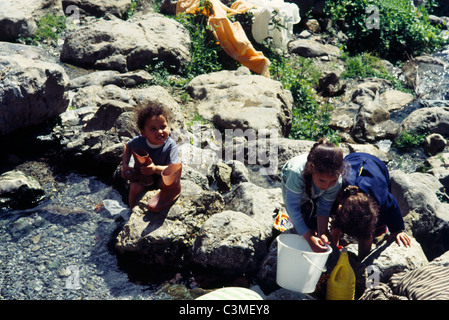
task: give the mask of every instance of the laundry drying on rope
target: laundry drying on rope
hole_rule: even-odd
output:
[[[234,59],[254,72],[270,78],[269,69],[270,63],[269,59],[264,56],[262,52],[256,50],[249,40],[243,28],[239,22],[231,22],[228,18],[228,16],[245,13],[251,10],[255,17],[252,34],[257,42],[262,43],[265,38],[270,37],[274,37],[273,41],[276,46],[285,46],[292,37],[292,32],[293,24],[299,22],[299,10],[295,4],[284,4],[287,6],[282,6],[283,0],[270,1],[268,0],[254,0],[248,1],[242,0],[238,0],[228,7],[218,0],[207,0],[209,8],[200,7],[200,0],[178,0],[176,8],[176,13],[201,14],[208,16],[208,24],[213,27],[215,37],[218,41],[225,52]],[[276,23],[270,18],[274,15],[276,15]],[[268,13],[271,15],[268,19]]]

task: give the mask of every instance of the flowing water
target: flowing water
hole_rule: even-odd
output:
[[[391,113],[390,119],[398,124],[414,111],[426,107],[445,107],[449,106],[449,73],[448,69],[449,63],[449,47],[447,49],[434,53],[433,57],[440,59],[443,64],[427,63],[420,63],[418,75],[416,78],[416,85],[415,92],[418,98],[407,106],[395,112]],[[391,141],[381,141],[377,143],[379,148],[389,153],[393,159],[389,164],[389,169],[398,169],[407,172],[414,172],[427,157],[422,148],[416,148],[412,150],[399,150],[395,148],[391,148]]]
[[[13,167],[9,158],[8,165],[12,168],[2,168],[2,172],[16,168],[38,178],[46,193],[46,199],[35,208],[23,210],[0,210],[0,299],[14,300],[21,299],[169,299],[174,297],[164,282],[161,287],[153,283],[131,281],[128,273],[122,269],[112,246],[111,242],[130,213],[117,190],[94,175],[71,171],[59,171],[44,151],[34,154],[33,150],[28,150],[23,157],[27,161],[18,161]],[[430,93],[420,99],[429,100],[438,100],[444,103],[448,98],[449,75],[443,67],[428,68],[427,76],[421,77],[417,91]],[[425,156],[421,150],[400,151],[391,148],[391,141],[379,141],[378,147],[392,154],[394,159],[390,165],[390,169],[399,169],[409,172],[414,171],[416,167]],[[394,121],[399,121],[412,111],[426,105],[418,101],[411,104],[400,113],[391,115]],[[449,63],[449,51],[445,50],[434,55]],[[17,148],[18,142],[7,147]]]

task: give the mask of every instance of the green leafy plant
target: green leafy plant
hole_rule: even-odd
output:
[[[66,17],[61,15],[47,14],[40,19],[36,22],[37,30],[35,34],[31,37],[23,38],[19,41],[32,45],[36,45],[43,42],[45,40],[50,39],[55,40],[59,37],[57,36],[66,29]]]
[[[281,82],[284,88],[291,91],[294,100],[294,104],[292,110],[292,126],[289,138],[293,139],[310,140],[316,140],[322,137],[326,137],[332,142],[337,143],[341,140],[336,131],[329,127],[332,108],[327,104],[322,105],[318,102],[318,98],[314,89],[317,85],[321,73],[314,67],[313,60],[297,56],[290,58],[281,53],[273,51],[267,51],[271,62],[270,69],[270,73],[273,79]]]
[[[153,80],[150,81],[150,84],[168,87],[170,86],[183,87],[193,78],[199,75],[205,74],[222,70],[223,68],[221,60],[222,49],[213,36],[212,29],[207,22],[207,17],[201,14],[189,14],[181,13],[174,18],[185,27],[189,31],[191,42],[190,55],[191,53],[191,60],[181,76],[174,77],[167,68],[163,61],[156,61],[150,65],[146,66],[146,70],[150,72],[153,76]],[[204,6],[210,10],[212,9],[206,3],[210,3],[206,0]],[[198,9],[202,11],[203,6]]]
[[[212,32],[212,27],[208,25],[206,16],[199,14],[195,15],[189,14],[178,14],[176,20],[185,26],[190,33],[191,41],[191,61],[187,67],[184,75],[188,78],[192,78],[196,76],[222,70],[222,65],[220,61],[220,53],[222,49],[215,39]]]
[[[140,4],[141,0],[132,0],[125,14],[125,20],[129,19],[136,11]]]
[[[412,5],[410,0],[328,0],[325,6],[325,11],[327,15],[333,22],[335,28],[344,32],[348,39],[345,45],[350,54],[355,54],[363,52],[374,52],[380,57],[395,61],[403,60],[411,56],[433,51],[436,48],[441,48],[447,41],[440,35],[441,29],[437,26],[433,26],[430,22],[429,15],[426,7],[422,6],[417,8]],[[376,14],[378,25],[374,26],[367,22],[372,18],[372,14]],[[369,8],[373,8],[376,10],[370,13]]]
[[[424,143],[426,135],[422,130],[418,129],[417,130],[405,131],[404,131],[393,141],[393,145],[397,148],[400,149],[412,148],[421,146]]]
[[[440,202],[445,203],[449,203],[449,196],[446,191],[446,187],[445,189],[444,187],[442,191],[438,190],[436,191],[436,195]]]
[[[354,56],[350,56],[346,53],[342,54],[342,59],[344,62],[345,69],[340,76],[343,79],[355,79],[362,78],[375,77],[383,79],[390,81],[395,89],[407,92],[410,92],[410,90],[404,87],[403,83],[396,77],[391,74],[382,63],[381,59],[375,56],[370,53],[365,52],[363,53],[357,54]]]

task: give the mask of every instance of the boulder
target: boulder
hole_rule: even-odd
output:
[[[406,119],[401,122],[399,129],[399,134],[402,132],[409,132],[419,130],[429,133],[437,133],[445,137],[449,136],[449,109],[448,105],[443,107],[431,107],[419,109],[412,112]]]
[[[371,154],[377,157],[385,163],[388,164],[392,159],[391,155],[390,155],[386,152],[371,144],[352,144],[348,143],[347,145],[350,153],[355,152],[362,152]]]
[[[127,104],[131,107],[133,107],[137,105],[130,93],[130,91],[113,84],[102,85],[100,84],[93,84],[95,85],[83,86],[78,88],[71,91],[72,96],[71,101],[71,105],[73,109],[76,109],[86,107],[93,107],[97,108],[104,104],[106,100],[107,101],[118,101]]]
[[[76,13],[80,16],[89,16],[102,17],[107,14],[111,14],[120,18],[126,18],[126,11],[131,7],[132,0],[113,0],[115,1],[107,0],[62,0],[62,5],[64,12],[68,13],[74,8],[76,8]]]
[[[346,88],[346,84],[342,81],[341,80],[339,74],[335,72],[329,72],[325,74],[319,79],[319,83],[318,90],[320,94],[326,97],[330,96],[334,96],[341,95],[344,91]]]
[[[278,142],[279,150],[278,155],[279,153],[278,162],[278,168],[280,171],[287,161],[303,153],[308,153],[311,149],[315,142],[306,140],[296,140],[285,138],[279,138]]]
[[[446,266],[446,267],[449,266],[449,251],[446,252],[440,256],[434,259],[430,262],[431,265]]]
[[[363,262],[364,266],[370,266],[380,272],[379,277],[380,282],[387,282],[393,274],[408,270],[412,270],[421,266],[428,264],[428,260],[420,244],[411,236],[411,246],[406,248],[403,244],[399,245],[394,241],[387,241],[383,243],[376,248],[367,256]]]
[[[384,105],[385,105],[389,112],[395,111],[404,107],[415,100],[413,95],[409,93],[405,93],[398,90],[389,90],[384,92],[380,95],[380,102]]]
[[[323,44],[319,42],[314,40],[304,39],[297,39],[288,43],[288,49],[290,53],[294,53],[300,55],[304,57],[315,57],[330,56],[339,57],[341,53],[339,48],[335,46],[328,44]]]
[[[157,190],[147,192],[136,207],[134,207],[130,217],[116,237],[115,247],[120,254],[132,254],[138,257],[139,262],[163,270],[184,267],[191,262],[191,249],[198,232],[207,219],[223,209],[223,199],[217,192],[203,190],[193,182],[185,179],[181,180],[182,188],[181,195],[171,207],[159,213],[152,213],[146,210],[148,201],[156,194]]]
[[[41,124],[58,116],[66,110],[69,102],[66,92],[66,88],[69,83],[69,79],[62,67],[56,64],[40,61],[39,58],[34,59],[15,54],[7,56],[0,55],[0,66],[2,80],[0,83],[0,135],[9,134],[20,129]]]
[[[354,126],[351,132],[351,134],[355,141],[362,143],[367,142],[374,142],[377,140],[392,138],[396,136],[397,129],[397,125],[390,120],[390,114],[386,107],[375,101],[367,98],[363,100],[363,102],[355,119]]]
[[[409,174],[404,173],[398,170],[394,170],[390,172],[392,193],[398,201],[405,223],[406,229],[421,245],[429,260],[446,252],[449,248],[449,203],[441,202],[437,195],[443,189],[443,185],[439,182],[437,178],[430,174],[417,172]]]
[[[250,129],[257,133],[261,130],[274,130],[282,136],[288,136],[291,128],[292,117],[291,112],[293,99],[290,91],[283,88],[280,82],[258,75],[251,75],[249,69],[242,67],[235,71],[220,71],[195,77],[188,85],[187,89],[191,97],[198,100],[197,109],[199,114],[205,119],[213,122],[218,129],[240,129],[244,131]]]
[[[436,155],[428,158],[425,160],[420,169],[425,171],[427,173],[432,175],[439,180],[442,185],[443,185],[447,195],[449,188],[449,152],[443,152]],[[445,201],[449,200],[446,195]],[[441,193],[442,197],[445,193]]]
[[[443,151],[447,145],[447,141],[444,137],[439,134],[434,133],[426,136],[423,148],[426,153],[430,155],[434,155]]]
[[[8,56],[17,55],[36,61],[41,61],[50,63],[55,64],[59,64],[59,58],[54,56],[54,55],[41,47],[31,45],[19,44],[21,43],[2,42],[0,40],[0,56]]]
[[[264,236],[266,237],[271,236],[272,232],[273,224],[274,219],[279,211],[283,206],[282,193],[280,188],[267,189],[267,188],[260,187],[250,182],[244,182],[233,189],[230,193],[226,194],[224,198],[225,202],[225,209],[238,211],[244,213],[254,219],[260,226]]]
[[[4,0],[0,2],[0,41],[12,41],[16,40],[20,37],[31,37],[36,33],[37,29],[36,21],[47,13],[63,15],[62,8],[60,5],[59,1],[53,0],[24,0],[20,1],[8,0]]]
[[[27,175],[21,171],[14,170],[12,171],[8,171],[0,175],[0,203],[2,208],[14,208],[23,209],[32,207],[39,203],[45,197],[45,192],[37,180],[32,177]]]
[[[220,271],[225,274],[236,274],[253,272],[258,267],[266,252],[266,246],[267,236],[262,227],[256,220],[243,213],[230,210],[215,214],[204,223],[199,231],[193,246],[193,261],[206,268]]]
[[[70,90],[75,90],[81,88],[92,86],[106,86],[112,84],[121,87],[132,88],[146,83],[152,79],[152,77],[147,71],[141,70],[125,73],[121,73],[117,71],[108,70],[106,71],[99,71],[90,73],[86,75],[80,76],[70,80]]]
[[[145,15],[137,15],[126,21],[119,19],[106,20],[102,18],[88,22],[77,29],[69,33],[64,42],[60,57],[61,61],[88,68],[117,70],[123,73],[131,70],[143,69],[148,65],[154,65],[159,62],[163,63],[165,67],[176,72],[182,72],[190,61],[190,36],[187,30],[181,24],[174,20],[155,13],[149,13]]]

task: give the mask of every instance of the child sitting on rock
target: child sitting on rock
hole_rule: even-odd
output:
[[[178,197],[181,191],[180,179],[182,168],[179,157],[176,143],[170,136],[170,129],[168,123],[170,112],[162,105],[154,102],[150,102],[144,106],[137,109],[137,125],[141,134],[135,137],[125,144],[122,160],[122,177],[130,182],[129,187],[129,195],[128,199],[131,210],[136,204],[137,198],[152,185],[159,183],[161,188],[160,192],[153,197],[149,202],[148,207],[150,211],[157,212],[164,210]],[[134,160],[134,167],[130,166],[131,156]]]
[[[344,176],[342,188],[337,198],[332,215],[335,214],[332,224],[333,225],[332,236],[333,241],[337,246],[342,232],[358,239],[358,256],[359,260],[363,260],[369,253],[373,242],[373,238],[379,237],[388,231],[391,233],[391,237],[396,239],[398,245],[403,244],[410,247],[411,242],[410,238],[403,232],[404,228],[404,224],[401,212],[397,201],[390,191],[390,181],[388,169],[382,161],[375,156],[365,153],[351,153],[345,157],[345,161],[350,167],[348,174]]]

